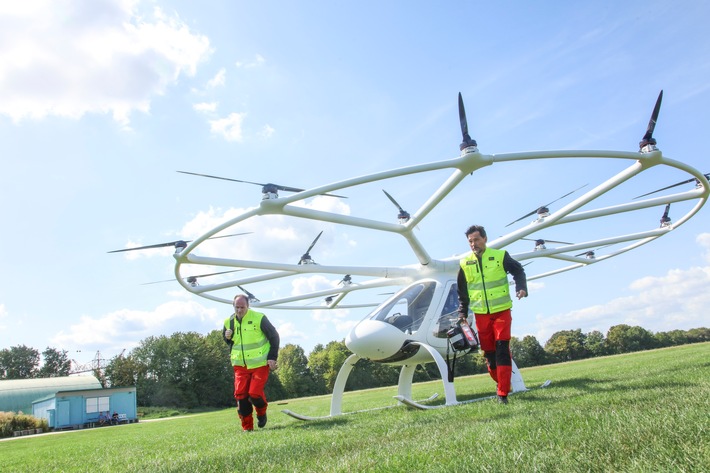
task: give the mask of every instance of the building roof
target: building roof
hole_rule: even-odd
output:
[[[32,412],[32,402],[43,397],[54,394],[60,391],[70,391],[92,389],[101,389],[102,387],[99,381],[96,377],[88,375],[76,376],[11,380],[0,380],[0,411],[8,411],[30,413]]]

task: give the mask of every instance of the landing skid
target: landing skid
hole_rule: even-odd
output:
[[[421,410],[427,410],[436,409],[453,405],[461,405],[481,401],[497,398],[495,395],[478,398],[464,401],[459,401],[455,404],[450,404],[436,405],[432,406],[423,404],[404,397],[400,395],[399,395],[393,397],[403,404],[409,407]],[[538,387],[538,389],[547,387],[551,384],[551,380],[546,380],[543,384]],[[509,394],[514,394],[517,392],[526,392],[532,389],[527,389],[523,391],[512,392]]]
[[[333,418],[340,415],[344,415],[374,411],[386,409],[399,406],[399,403],[394,405],[381,407],[361,410],[341,413],[335,415],[315,416],[308,416],[296,413],[287,409],[282,410],[281,412],[294,418],[299,420],[306,421],[310,421],[328,419]],[[432,401],[438,397],[438,393],[436,393],[427,399],[420,401],[421,402],[428,402]],[[422,406],[425,406],[415,401],[409,400],[409,402]],[[401,396],[395,396],[395,398],[399,398]]]

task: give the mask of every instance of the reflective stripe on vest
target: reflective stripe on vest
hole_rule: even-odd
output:
[[[460,265],[465,274],[470,302],[468,307],[475,313],[482,314],[499,312],[512,307],[512,302],[507,274],[503,266],[503,261],[505,254],[505,250],[499,250],[491,248],[486,248],[480,262],[473,251],[460,261]]]
[[[236,315],[226,320],[224,324],[225,328],[229,330],[233,322],[234,329],[232,337],[233,343],[230,355],[231,364],[234,366],[243,366],[249,369],[256,368],[267,365],[267,356],[270,349],[270,343],[260,327],[264,314],[249,309],[240,322],[236,319]]]

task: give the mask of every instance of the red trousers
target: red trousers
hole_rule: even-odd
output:
[[[250,369],[239,366],[233,366],[235,378],[234,385],[234,396],[237,402],[237,411],[242,424],[243,430],[253,430],[253,420],[252,413],[254,407],[258,416],[262,416],[266,414],[268,404],[265,396],[264,389],[268,379],[270,371],[269,366],[267,365],[262,367]]]
[[[491,314],[475,314],[475,321],[481,347],[487,362],[489,374],[497,384],[497,395],[506,396],[510,391],[511,384],[512,364],[509,346],[512,320],[510,308],[503,311]]]

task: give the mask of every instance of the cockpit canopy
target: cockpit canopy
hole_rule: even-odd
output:
[[[446,338],[446,333],[456,321],[458,317],[457,309],[458,305],[457,286],[455,282],[451,283],[443,301],[441,301],[441,294],[435,298],[437,285],[447,286],[434,280],[419,281],[402,290],[368,316],[368,319],[381,321],[392,325],[406,334],[412,334],[422,329],[426,329],[425,320],[432,320],[431,326],[432,334],[438,338]],[[436,317],[427,318],[426,316],[430,309],[437,312]]]

